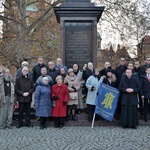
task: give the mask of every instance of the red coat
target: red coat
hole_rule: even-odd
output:
[[[65,117],[66,115],[67,107],[68,106],[63,104],[64,100],[66,102],[68,102],[69,96],[68,89],[67,84],[66,86],[63,82],[61,86],[58,86],[58,84],[53,85],[52,88],[52,93],[51,91],[52,97],[56,95],[58,95],[59,99],[55,101],[55,107],[52,108],[52,116],[55,117]]]

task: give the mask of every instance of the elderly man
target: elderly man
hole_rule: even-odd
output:
[[[115,74],[115,69],[114,71],[111,67],[111,66],[110,62],[106,61],[104,65],[104,67],[100,72],[100,73],[101,76],[105,75],[106,76],[107,69],[112,69],[112,71],[113,74]]]
[[[55,67],[56,70],[60,71],[61,68],[65,68],[66,73],[67,71],[67,67],[66,66],[62,64],[62,59],[61,58],[57,58],[56,64]]]
[[[22,75],[22,68],[26,66],[28,67],[29,65],[27,61],[23,61],[20,68],[16,71],[16,78]],[[32,74],[30,70],[29,69],[29,73],[28,74],[31,79],[32,79]]]
[[[54,83],[56,78],[59,74],[59,71],[55,69],[54,64],[54,62],[53,61],[49,61],[48,65],[48,69],[47,73],[50,77],[51,75],[51,78],[53,79]]]
[[[30,123],[30,111],[32,98],[32,94],[34,91],[34,84],[32,80],[28,77],[28,73],[29,71],[28,67],[23,67],[22,70],[22,76],[21,76],[16,79],[15,90],[17,96],[17,100],[19,103],[19,123],[17,127],[18,128],[22,127],[24,125],[23,122],[23,115],[25,111],[25,126],[28,127],[32,127],[32,125]]]
[[[12,121],[13,111],[15,96],[14,97],[15,93],[13,81],[13,79],[10,73],[9,69],[5,69],[4,74],[4,80],[3,84],[4,90],[4,99],[2,109],[3,110],[2,113],[2,128],[13,128],[11,127]]]

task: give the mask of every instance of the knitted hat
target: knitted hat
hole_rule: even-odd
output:
[[[74,72],[75,71],[71,68],[68,69],[68,75],[70,72]]]

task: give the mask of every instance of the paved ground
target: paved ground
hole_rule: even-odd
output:
[[[61,129],[55,128],[51,126],[46,129],[42,130],[40,130],[38,126],[34,126],[36,127],[30,128],[25,127],[18,129],[14,127],[14,129],[6,129],[0,130],[0,150],[150,150],[150,126],[139,126],[138,129],[122,129],[121,127],[107,126],[103,126],[99,127],[97,126],[92,129],[88,126],[69,127],[67,126]]]

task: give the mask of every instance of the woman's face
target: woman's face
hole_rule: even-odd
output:
[[[58,78],[56,82],[58,83],[56,84],[61,84],[62,83],[62,79],[60,78]]]
[[[70,72],[69,75],[69,76],[73,77],[71,76],[74,76],[74,72]]]
[[[99,75],[99,71],[97,70],[95,70],[95,75]]]
[[[107,72],[107,76],[110,77],[112,76],[112,73],[111,72]]]
[[[44,85],[45,84],[48,84],[48,80],[46,79],[47,80],[43,80]]]

